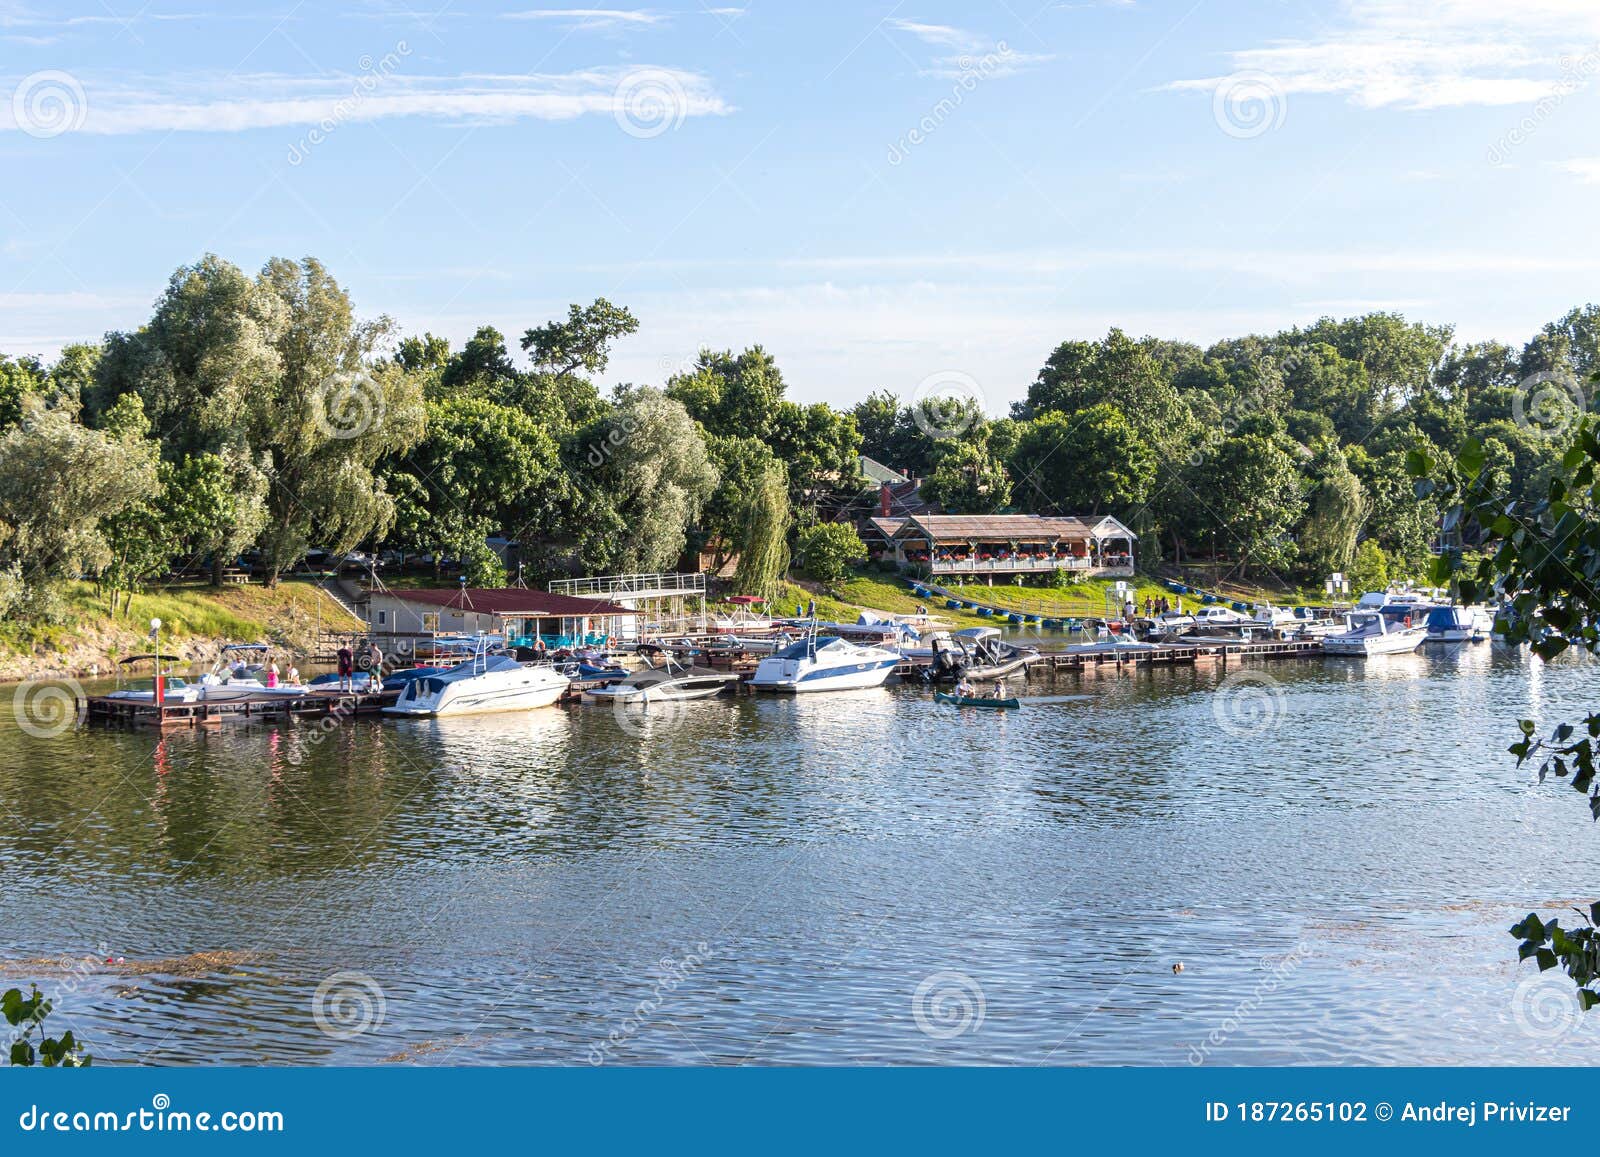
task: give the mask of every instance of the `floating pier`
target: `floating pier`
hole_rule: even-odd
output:
[[[375,714],[398,698],[397,691],[367,692],[312,691],[302,696],[255,696],[219,701],[157,704],[103,696],[89,696],[86,701],[87,720],[92,723],[167,728],[187,728],[217,726],[229,721],[280,720],[291,718],[322,718],[330,715],[344,717]]]

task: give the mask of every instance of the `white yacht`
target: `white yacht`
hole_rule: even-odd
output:
[[[1349,627],[1345,631],[1328,635],[1323,640],[1324,651],[1328,654],[1366,656],[1415,652],[1427,637],[1427,627],[1421,616],[1414,618],[1410,615],[1398,616],[1375,611],[1355,611],[1348,618]]]
[[[552,705],[569,689],[572,680],[549,664],[523,664],[505,655],[478,655],[443,672],[414,679],[405,686],[394,704],[383,708],[385,713],[412,716],[448,716],[533,709]]]
[[[786,692],[806,692],[880,687],[904,659],[899,653],[880,646],[854,643],[838,637],[817,637],[813,634],[762,660],[749,683],[753,689]]]

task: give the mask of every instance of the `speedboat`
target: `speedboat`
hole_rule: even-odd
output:
[[[223,702],[259,698],[296,698],[311,694],[312,688],[304,683],[268,685],[266,667],[261,661],[271,651],[266,643],[253,644],[230,644],[223,646],[217,663],[212,671],[199,678],[199,698],[207,702]]]
[[[1037,648],[1016,646],[1002,641],[997,636],[973,638],[961,631],[953,635],[934,634],[930,650],[931,664],[926,668],[924,677],[931,682],[958,681],[964,678],[977,682],[1004,678],[1024,669],[1038,654]]]
[[[1477,642],[1489,637],[1493,628],[1493,616],[1486,607],[1453,605],[1435,607],[1428,612],[1426,619],[1426,641],[1432,643]]]
[[[395,704],[383,707],[384,713],[413,716],[444,716],[533,709],[554,704],[570,687],[570,679],[549,664],[522,664],[507,655],[477,655],[439,674],[427,675],[411,680],[400,693]]]
[[[904,659],[899,653],[880,646],[856,643],[839,637],[818,637],[813,634],[760,661],[749,683],[753,689],[786,692],[806,692],[880,687]]]
[[[739,677],[736,673],[699,666],[686,666],[668,658],[664,666],[646,668],[609,685],[586,688],[584,694],[594,700],[619,705],[645,705],[652,701],[701,699],[713,696],[737,682]]]
[[[1412,615],[1395,616],[1379,611],[1356,611],[1348,617],[1348,630],[1326,636],[1323,640],[1324,651],[1328,654],[1366,656],[1413,652],[1421,646],[1427,635],[1427,625],[1421,621],[1413,621]]]
[[[201,688],[179,677],[168,676],[163,678],[163,703],[193,703],[201,698]],[[154,677],[139,680],[137,686],[121,687],[105,695],[107,699],[128,702],[155,703]],[[118,663],[120,680],[122,668],[160,661],[164,663],[177,663],[183,661],[176,656],[145,654],[126,657]]]

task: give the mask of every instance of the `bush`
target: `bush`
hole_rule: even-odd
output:
[[[845,577],[851,567],[865,561],[867,549],[852,526],[840,523],[826,523],[807,528],[800,533],[797,544],[797,554],[807,574],[817,581],[827,584],[834,583]]]
[[[1382,591],[1388,588],[1390,581],[1389,559],[1376,541],[1369,539],[1358,545],[1347,579],[1353,596],[1370,591]]]

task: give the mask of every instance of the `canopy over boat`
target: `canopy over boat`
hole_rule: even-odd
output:
[[[155,654],[142,654],[129,656],[119,661],[118,666],[127,666],[157,660],[168,663],[182,662],[181,657],[168,654]]]

